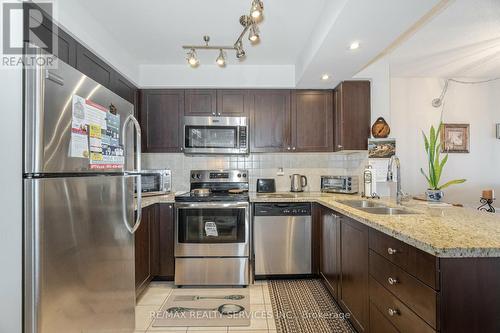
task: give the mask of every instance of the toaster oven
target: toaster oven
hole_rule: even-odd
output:
[[[359,176],[321,176],[321,192],[337,193],[341,193],[352,194],[358,193],[359,189]]]

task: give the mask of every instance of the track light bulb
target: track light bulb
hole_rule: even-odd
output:
[[[199,62],[198,57],[197,59],[196,51],[193,49],[192,49],[188,52],[187,57],[188,62],[191,67],[195,67],[198,66]]]
[[[238,59],[240,59],[244,57],[245,57],[246,54],[244,50],[242,49],[244,48],[240,48],[236,50],[238,51],[237,52],[236,55]]]
[[[256,24],[253,24],[250,29],[249,36],[249,40],[253,43],[254,43],[258,42],[260,38],[259,34],[259,30]]]
[[[251,14],[252,18],[257,19],[261,17],[263,9],[263,3],[259,0],[253,0],[251,10]]]
[[[220,51],[219,55],[216,60],[217,65],[221,66],[219,67],[224,67],[226,64],[226,62],[223,50],[221,48]]]

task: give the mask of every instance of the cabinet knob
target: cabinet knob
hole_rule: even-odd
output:
[[[182,152],[184,148],[182,147],[180,149]]]
[[[287,147],[287,150],[291,150],[291,147]]]
[[[169,205],[169,208],[172,208],[172,205]]]
[[[338,145],[337,148],[342,149],[343,149],[343,145]]]
[[[398,251],[395,249],[389,247],[387,250],[387,251],[389,255],[393,255],[397,253]]]
[[[212,115],[215,116],[216,114],[216,112],[212,112]]]
[[[387,310],[389,315],[392,316],[399,315],[399,310],[390,308]]]
[[[296,147],[294,147],[291,149],[295,151],[296,149]]]
[[[388,283],[391,285],[395,285],[395,284],[399,283],[398,279],[396,278],[389,277],[388,279]]]

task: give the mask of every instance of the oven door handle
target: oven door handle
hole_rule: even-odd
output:
[[[231,208],[237,208],[248,209],[249,207],[249,202],[230,202],[232,203],[224,202],[191,202],[189,203],[176,203],[175,205],[177,209],[195,209],[212,208],[216,209]]]

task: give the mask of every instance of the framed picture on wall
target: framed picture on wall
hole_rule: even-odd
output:
[[[447,153],[469,153],[470,145],[470,124],[442,124],[441,134],[442,152]]]

